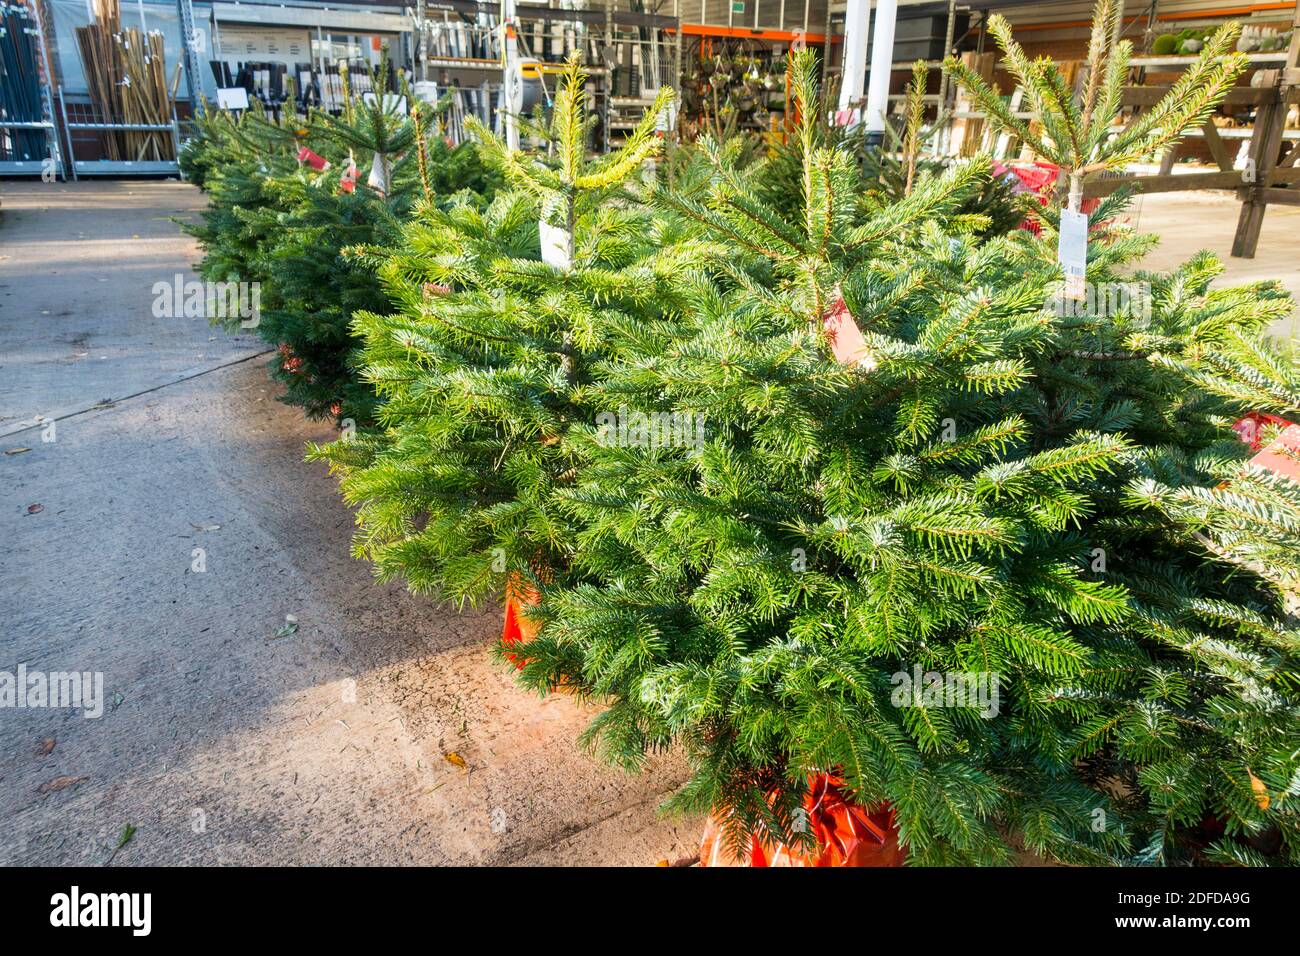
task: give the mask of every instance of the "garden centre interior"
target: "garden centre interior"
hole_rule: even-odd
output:
[[[16,678],[15,719],[0,721],[5,865],[422,864],[652,866],[1256,866],[1300,863],[1300,351],[1300,5],[1202,0],[0,0],[0,580],[9,638],[1,668],[88,675],[75,707]]]

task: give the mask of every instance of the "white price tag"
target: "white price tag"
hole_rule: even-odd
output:
[[[656,122],[656,131],[660,133],[667,133],[671,132],[676,128],[677,114],[677,105],[675,100],[671,100],[661,113],[658,116]]]
[[[539,234],[542,258],[545,263],[557,268],[567,270],[571,265],[569,254],[569,233],[564,227],[550,225],[547,221],[551,214],[558,211],[562,200],[557,195],[545,202],[539,222]]]
[[[375,151],[370,174],[367,181],[367,185],[378,192],[386,194],[389,188],[383,158],[380,153]]]
[[[1085,297],[1085,285],[1088,229],[1088,217],[1085,213],[1061,210],[1058,249],[1058,259],[1064,274],[1064,298],[1082,301]]]

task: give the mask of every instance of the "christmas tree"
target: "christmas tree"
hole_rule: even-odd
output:
[[[1017,80],[1038,123],[1034,126],[1017,117],[996,90],[957,57],[949,57],[943,66],[999,130],[1009,132],[1040,157],[1059,166],[1069,208],[1078,211],[1086,178],[1161,154],[1190,131],[1204,124],[1248,62],[1246,55],[1233,51],[1241,28],[1235,23],[1226,24],[1209,37],[1201,52],[1164,97],[1115,134],[1111,128],[1120,113],[1132,52],[1131,42],[1118,38],[1117,22],[1123,9],[1112,0],[1098,0],[1095,7],[1083,87],[1076,95],[1050,57],[1030,58],[1012,35],[1011,25],[1000,15],[990,16],[988,28],[1004,54],[1006,67]]]
[[[254,267],[261,248],[274,237],[263,222],[251,226],[247,214],[275,207],[274,182],[294,173],[294,135],[266,115],[259,104],[237,117],[226,111],[213,110],[204,104],[196,124],[198,133],[181,153],[181,165],[196,175],[196,183],[209,196],[199,224],[182,223],[184,229],[198,240],[205,256],[194,268],[208,282],[240,281],[261,282],[267,278]]]
[[[862,137],[856,140],[861,158],[865,186],[870,194],[871,206],[882,208],[908,195],[923,182],[942,174],[951,162],[924,155],[924,150],[947,119],[941,112],[929,125],[925,121],[925,93],[928,68],[920,60],[913,67],[913,77],[906,90],[905,106],[901,130],[886,124],[886,148],[866,148]],[[960,215],[983,217],[985,221],[975,230],[979,236],[1000,235],[1017,227],[1026,217],[1030,208],[1026,192],[1014,175],[995,164],[995,170],[974,194],[962,204]]]
[[[862,806],[890,806],[912,863],[1002,863],[1009,858],[1008,838],[1053,859],[1076,863],[1294,860],[1300,851],[1290,797],[1297,781],[1296,640],[1273,582],[1250,572],[1242,524],[1290,526],[1295,494],[1268,483],[1272,499],[1237,474],[1246,451],[1227,426],[1264,394],[1288,409],[1296,372],[1259,334],[1291,305],[1274,285],[1212,290],[1213,263],[1201,256],[1170,276],[1136,275],[1151,293],[1063,307],[1051,222],[1040,239],[1024,231],[978,243],[956,211],[989,169],[978,160],[921,183],[892,207],[855,203],[855,162],[845,149],[822,145],[806,108],[798,132],[802,157],[798,210],[786,216],[766,205],[746,177],[719,171],[704,194],[656,194],[666,216],[693,224],[698,268],[679,277],[683,314],[670,342],[626,351],[601,384],[597,407],[622,402],[633,422],[614,439],[597,425],[569,431],[586,465],[560,494],[578,539],[567,578],[541,584],[540,630],[519,679],[538,690],[564,686],[608,703],[585,739],[612,760],[633,769],[655,748],[684,746],[695,772],[671,806],[718,814],[737,847],[752,834],[780,844],[805,840],[796,815],[812,778],[834,773]],[[1172,142],[1231,82],[1213,62],[1142,130],[1056,151],[1077,201],[1085,176]],[[1119,104],[1106,42],[1093,70],[1108,79],[1080,105],[1055,102],[1058,72],[1043,60],[1026,69],[1056,143],[1083,144]],[[1150,243],[1111,225],[1088,243],[1089,282],[1118,281]],[[1237,489],[1236,524],[1203,530],[1176,506]],[[796,57],[792,86],[801,105],[817,102],[811,63]],[[1234,564],[1193,541],[1196,533],[1243,552]],[[658,425],[699,422],[689,436]]]
[[[1290,313],[1294,304],[1274,281],[1227,289],[1210,286],[1224,269],[1211,254],[1201,253],[1168,276],[1132,270],[1153,241],[1120,227],[1112,218],[1129,200],[1127,190],[1110,197],[1091,216],[1083,301],[1056,294],[1057,344],[1036,370],[1038,428],[1048,430],[1113,421],[1140,445],[1089,532],[1107,579],[1126,587],[1133,611],[1121,634],[1140,643],[1152,662],[1139,681],[1129,679],[1084,726],[1085,772],[1121,792],[1141,834],[1141,860],[1258,863],[1296,859],[1296,819],[1284,801],[1296,778],[1295,586],[1300,555],[1293,534],[1300,496],[1294,481],[1269,469],[1243,460],[1275,436],[1276,424],[1255,435],[1262,412],[1295,416],[1300,367],[1267,337],[1267,326]],[[994,27],[1010,64],[1048,117],[1032,149],[1061,166],[1063,186],[1044,213],[1044,234],[1025,267],[1054,268],[1062,204],[1077,211],[1088,178],[1163,151],[1185,130],[1203,123],[1243,66],[1243,57],[1228,52],[1239,30],[1233,23],[1216,32],[1199,58],[1163,100],[1120,129],[1120,98],[1130,52],[1127,42],[1113,42],[1115,7],[1105,0],[1097,6],[1084,91],[1072,108],[1059,112],[1060,78],[1049,62],[1028,62],[1002,22]],[[980,83],[950,63],[976,98],[993,107]],[[994,112],[994,124],[1019,135],[1025,130]]]
[[[203,190],[210,173],[219,166],[224,155],[230,148],[230,140],[233,136],[233,128],[239,121],[239,117],[226,111],[208,109],[207,101],[201,101],[193,121],[193,131],[191,137],[183,143],[178,156],[179,169],[185,180]]]
[[[285,388],[284,401],[303,407],[308,415],[369,424],[373,414],[374,392],[357,378],[353,353],[355,346],[349,327],[354,311],[386,307],[387,301],[371,271],[345,255],[347,247],[387,241],[397,234],[421,187],[416,167],[415,118],[405,116],[399,99],[385,94],[363,101],[347,96],[341,117],[317,111],[303,123],[301,142],[311,141],[331,165],[319,171],[302,162],[294,174],[276,178],[268,187],[275,199],[270,206],[243,214],[249,229],[270,237],[260,245],[255,269],[266,277],[259,334],[278,349],[269,367]],[[356,157],[370,166],[369,176],[362,182]],[[377,81],[387,73],[381,68],[373,78]]]
[[[1032,810],[1054,820],[1053,852],[1075,859],[1096,859],[1121,831],[1088,838],[1088,819],[1096,796],[1065,767],[1042,762],[1000,721],[983,719],[974,707],[891,706],[891,675],[912,671],[1000,671],[1015,699],[1078,671],[1086,654],[1067,628],[1119,614],[1123,596],[1071,567],[1073,546],[1050,533],[1078,510],[1086,482],[1117,463],[1126,445],[1110,435],[1076,435],[1063,447],[1034,454],[1023,418],[999,413],[1000,399],[1025,381],[1025,351],[1041,326],[1030,289],[949,282],[944,265],[958,254],[976,256],[974,240],[943,227],[988,171],[987,162],[958,167],[865,222],[853,196],[858,167],[847,150],[816,145],[814,67],[808,57],[794,58],[792,84],[801,108],[802,178],[796,222],[770,213],[742,180],[720,176],[704,202],[662,191],[657,199],[714,243],[706,269],[681,278],[691,329],[674,347],[627,362],[608,386],[636,414],[704,422],[692,443],[641,439],[610,443],[593,431],[589,465],[567,497],[582,532],[574,566],[587,580],[543,588],[542,628],[520,678],[537,688],[563,684],[611,702],[587,736],[609,758],[634,768],[646,752],[675,743],[685,746],[696,774],[672,805],[721,814],[735,840],[757,831],[779,842],[795,842],[794,816],[813,773],[835,772],[863,804],[891,803],[914,860],[1000,862],[1007,853],[997,825]],[[1015,494],[983,492],[986,473],[1017,464],[1025,482]],[[829,355],[823,324],[831,318],[841,346],[860,328],[862,343],[840,363]],[[1041,595],[1023,594],[1023,581],[1042,579]]]
[[[849,184],[863,218],[901,199],[922,183],[941,175],[955,162],[921,156],[926,144],[944,123],[942,114],[927,125],[924,120],[925,73],[922,68],[908,85],[903,127],[886,126],[887,148],[867,148],[864,126],[852,127],[830,123],[834,111],[824,95],[808,108],[812,128],[809,134],[776,136],[764,160],[743,172],[754,177],[753,191],[764,206],[788,219],[798,214],[802,200],[803,152],[806,138],[817,148],[847,150],[863,173]],[[1027,206],[1013,176],[992,175],[979,177],[979,187],[966,193],[955,215],[966,217],[978,235],[998,235],[1015,227],[1025,218]],[[726,164],[732,174],[741,173],[744,151],[729,140]]]
[[[572,483],[582,464],[568,435],[575,425],[590,420],[593,383],[630,343],[655,341],[673,306],[666,278],[679,264],[661,254],[663,228],[633,202],[624,186],[661,147],[654,128],[670,97],[664,90],[621,149],[596,159],[586,158],[592,115],[576,58],[561,79],[549,123],[548,151],[538,156],[513,153],[481,126],[470,123],[484,159],[501,171],[510,185],[485,210],[465,201],[443,209],[425,202],[391,248],[373,248],[365,254],[398,312],[361,312],[355,319],[366,377],[382,401],[375,432],[314,450],[340,473],[343,496],[359,510],[355,553],[374,562],[381,578],[403,576],[411,588],[451,601],[475,601],[500,591],[509,576],[555,579],[567,573],[574,533],[552,503],[558,489]]]
[[[415,102],[406,116],[409,92],[364,98],[354,97],[348,85],[339,117],[315,109],[303,117],[288,109],[277,123],[258,113],[237,121],[221,118],[206,120],[204,143],[193,153],[195,166],[207,165],[204,181],[213,201],[196,231],[206,251],[200,271],[212,281],[237,280],[260,283],[259,336],[277,348],[269,368],[285,388],[284,400],[302,407],[309,415],[366,425],[373,419],[374,392],[358,379],[350,324],[355,311],[384,309],[389,304],[372,269],[346,254],[349,248],[393,241],[418,200],[447,205],[462,191],[490,195],[496,184],[469,147],[450,147],[433,129],[437,109]],[[388,71],[383,62],[370,79],[373,89],[383,89]],[[358,163],[370,170],[364,181]]]

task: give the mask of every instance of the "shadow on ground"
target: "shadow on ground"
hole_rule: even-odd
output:
[[[627,776],[578,751],[574,739],[595,711],[561,696],[542,700],[521,693],[488,653],[500,627],[499,608],[455,613],[373,579],[367,566],[348,557],[353,521],[323,466],[302,461],[304,442],[332,438],[332,430],[279,403],[262,361],[228,351],[203,374],[144,395],[61,419],[51,443],[35,428],[0,438],[0,464],[0,619],[6,623],[0,670],[103,672],[107,707],[99,720],[57,709],[0,709],[0,818],[10,838],[0,845],[0,864],[104,863],[126,825],[139,829],[112,864],[242,863],[648,863],[693,852],[700,822],[663,820],[654,808],[685,774],[677,759],[657,759],[639,776]],[[56,340],[61,327],[33,320],[6,328],[4,374]],[[114,380],[128,394],[151,385],[148,330],[121,337],[127,360]],[[68,302],[77,323],[96,335],[102,316],[76,293]],[[208,351],[209,329],[193,326],[173,347]],[[38,408],[58,376],[49,371],[24,386]],[[195,256],[184,239],[176,239],[176,269]],[[125,269],[135,268],[129,242],[112,253]],[[158,211],[126,203],[116,215],[147,217]],[[9,247],[16,223],[0,217],[0,237]],[[115,203],[117,184],[95,184]],[[295,633],[282,633],[289,614],[299,621]],[[161,192],[175,206],[178,183]]]

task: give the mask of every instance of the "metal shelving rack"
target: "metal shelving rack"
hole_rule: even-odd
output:
[[[585,52],[592,104],[602,120],[596,146],[604,151],[618,144],[620,132],[630,127],[653,98],[657,85],[678,86],[680,34],[678,17],[618,9],[615,0],[596,0],[586,9],[570,9],[551,4],[521,2],[515,5],[516,38],[525,61],[540,60],[543,102],[551,95],[545,67],[559,63],[576,45]],[[498,41],[493,48],[501,53],[495,57],[433,54],[427,49],[445,25],[462,26],[478,40],[484,36],[471,25],[485,15],[500,17],[501,4],[471,0],[439,0],[435,10],[422,3],[412,11],[416,77],[442,91],[455,87],[494,93],[502,88],[505,76],[504,43]],[[627,78],[623,71],[632,65],[619,63],[618,49],[636,45],[640,50],[636,67],[641,71],[623,93],[614,88]],[[499,19],[493,31],[503,38],[505,24]],[[675,11],[681,0],[674,0]]]
[[[200,96],[200,87],[201,69],[195,49],[196,27],[193,8],[191,0],[177,0],[177,7],[181,36],[181,44],[180,51],[185,75],[190,96],[191,114],[197,113]]]
[[[791,114],[782,69],[770,67],[789,51],[805,48],[819,50],[823,88],[833,93],[842,67],[844,6],[842,0],[818,3],[813,0],[748,0],[723,4],[715,0],[682,0],[676,7],[681,12],[683,41],[675,71],[681,84],[681,118],[686,124],[704,128],[714,124],[725,125],[733,120],[719,120],[720,111],[726,111],[728,98],[737,95],[739,79],[720,91],[716,107],[709,85],[718,57],[752,59],[761,74],[774,73],[782,78],[779,87],[741,93],[744,98],[757,98],[759,104],[738,109],[734,121],[736,129],[773,134],[785,127]]]
[[[74,130],[97,131],[125,131],[166,133],[170,135],[176,155],[180,154],[180,133],[174,107],[172,111],[172,123],[165,125],[105,123],[91,104],[67,103],[61,86],[58,93],[62,124],[69,141],[68,155],[71,161],[67,164],[74,182],[81,176],[120,176],[141,175],[150,176],[179,174],[179,160],[77,160],[72,157],[72,134]]]
[[[0,175],[26,176],[31,175],[47,177],[51,174],[66,178],[66,172],[50,87],[51,70],[43,22],[38,2],[32,0],[26,5],[34,21],[37,39],[37,51],[40,63],[40,74],[38,81],[41,97],[42,117],[40,121],[0,121],[0,128],[14,130],[44,130],[47,146],[47,156],[39,160],[12,160],[0,161]]]

